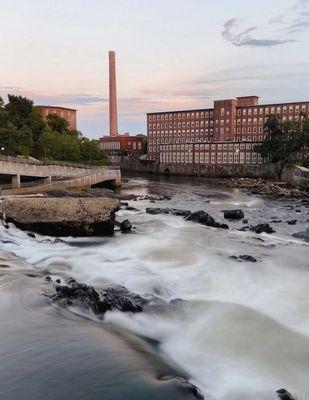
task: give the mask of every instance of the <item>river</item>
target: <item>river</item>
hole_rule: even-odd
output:
[[[117,220],[129,218],[134,227],[132,234],[121,234],[118,230],[112,238],[65,238],[66,242],[54,243],[39,235],[33,238],[12,226],[8,229],[0,225],[1,254],[0,317],[1,340],[0,353],[0,400],[111,399],[195,399],[189,388],[178,376],[187,377],[210,400],[248,400],[277,399],[276,390],[282,387],[305,398],[309,391],[309,245],[291,235],[308,227],[309,210],[298,201],[269,199],[220,186],[216,182],[203,179],[171,178],[152,179],[132,176],[122,187],[123,194],[171,194],[171,200],[156,201],[154,205],[148,200],[129,201],[138,211],[119,210]],[[136,314],[107,311],[103,322],[79,310],[62,309],[49,303],[44,296],[44,278],[46,274],[62,280],[69,276],[96,287],[120,285],[147,298],[155,296],[157,303],[146,312]],[[276,232],[272,234],[258,234],[238,230],[244,225],[242,221],[228,222],[230,230],[206,227],[172,215],[149,215],[144,210],[152,206],[206,211],[220,222],[224,222],[222,209],[242,208],[250,224],[269,222]],[[253,255],[258,262],[237,262],[230,256],[243,254]],[[286,220],[297,219],[297,225],[288,225]]]

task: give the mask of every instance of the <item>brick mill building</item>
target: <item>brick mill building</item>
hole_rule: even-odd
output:
[[[55,106],[46,106],[38,105],[40,106],[36,106],[42,118],[45,120],[49,114],[55,114],[67,120],[69,124],[69,129],[74,130],[78,129],[77,128],[77,117],[76,115],[77,113],[75,109],[68,108]]]
[[[154,160],[169,164],[173,163],[180,164],[247,164],[256,165],[262,163],[261,155],[255,151],[255,145],[264,139],[264,125],[270,115],[277,115],[284,121],[300,119],[302,114],[309,114],[309,102],[295,102],[291,103],[258,105],[259,97],[255,96],[247,96],[234,99],[214,101],[214,107],[207,109],[147,113],[148,159]]]

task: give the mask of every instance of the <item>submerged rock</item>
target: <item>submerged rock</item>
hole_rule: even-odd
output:
[[[307,228],[306,231],[298,232],[293,234],[292,236],[300,239],[304,239],[307,242],[309,242],[309,228]]]
[[[250,227],[251,231],[253,231],[258,234],[265,232],[266,233],[270,233],[268,234],[275,232],[272,228],[268,223],[263,223]]]
[[[254,257],[250,255],[244,254],[246,255],[242,255],[236,256],[234,255],[229,258],[231,258],[235,260],[236,261],[242,261],[253,262],[257,262],[257,259]]]
[[[108,288],[99,292],[92,287],[74,280],[74,278],[70,278],[65,285],[55,284],[54,289],[56,293],[51,294],[50,296],[52,300],[64,306],[75,306],[84,309],[90,310],[96,314],[103,314],[109,310],[118,310],[124,312],[141,312],[148,301],[135,293],[131,293],[124,287]],[[53,282],[49,276],[48,282]]]
[[[296,219],[292,220],[288,220],[287,223],[290,225],[294,225],[298,222],[297,221]]]
[[[191,213],[186,219],[188,219],[187,220],[200,223],[200,224],[212,227],[227,229],[229,229],[228,225],[224,224],[221,224],[214,220],[214,218],[204,211],[199,211]]]
[[[146,208],[146,213],[155,215],[162,214],[169,214],[177,216],[183,216],[186,220],[196,222],[207,226],[226,229],[229,229],[228,225],[219,223],[215,221],[213,217],[206,212],[201,210],[200,211],[192,212],[188,210],[175,209],[169,208]]]
[[[296,400],[294,396],[285,389],[280,389],[275,392],[277,393],[280,400]]]
[[[125,220],[121,222],[120,227],[121,232],[126,233],[131,231],[132,230],[132,226],[131,222],[127,219],[125,219]]]
[[[37,232],[44,235],[55,236],[90,236],[94,235],[101,236],[113,234],[114,227],[115,213],[118,208],[119,200],[107,197],[95,198],[39,198],[8,198],[4,199],[1,205],[2,216],[5,216],[5,221],[14,223],[20,229]]]
[[[244,218],[244,212],[240,209],[235,209],[233,210],[225,210],[223,211],[225,220],[226,219],[233,220],[239,220]]]

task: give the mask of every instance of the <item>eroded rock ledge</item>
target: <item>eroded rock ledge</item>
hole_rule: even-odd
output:
[[[37,232],[44,235],[55,236],[90,236],[94,235],[99,236],[111,235],[113,233],[115,220],[115,213],[119,207],[119,200],[107,197],[99,198],[7,198],[2,201],[1,208],[1,217],[6,223],[11,222],[15,224],[19,229]]]

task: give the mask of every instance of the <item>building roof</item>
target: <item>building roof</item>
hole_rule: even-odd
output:
[[[49,105],[37,105],[34,107],[43,108],[55,108],[60,109],[73,111],[77,111],[78,110],[66,107],[57,106]]]

